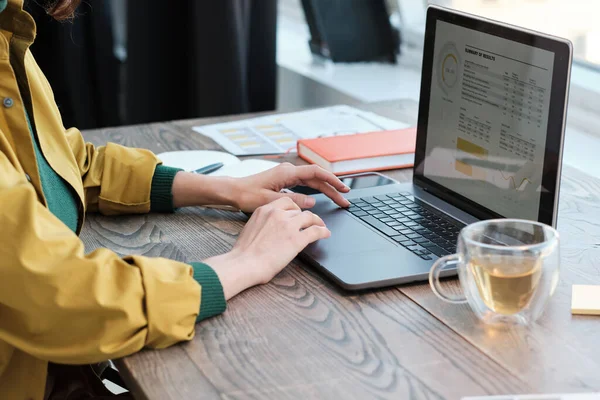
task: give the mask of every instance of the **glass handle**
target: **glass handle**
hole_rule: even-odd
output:
[[[436,261],[432,267],[429,276],[429,283],[435,295],[446,302],[456,304],[462,304],[467,302],[465,295],[459,295],[444,293],[440,285],[440,275],[443,270],[450,265],[457,264],[459,263],[459,254],[453,254],[441,258]]]

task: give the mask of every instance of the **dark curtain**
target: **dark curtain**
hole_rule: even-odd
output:
[[[126,107],[127,123],[137,123],[271,110],[275,109],[276,83],[276,63],[275,59],[277,0],[184,0],[167,2],[163,0],[147,0],[143,2],[128,1],[127,22]]]
[[[110,9],[105,1],[93,1],[91,6],[84,3],[78,8],[78,16],[71,22],[60,23],[53,20],[36,1],[26,1],[25,8],[34,17],[37,27],[37,36],[31,50],[42,70],[50,82],[66,128],[75,126],[81,129],[95,128],[118,125],[122,122],[119,117],[118,95],[119,91],[119,61],[114,57]]]

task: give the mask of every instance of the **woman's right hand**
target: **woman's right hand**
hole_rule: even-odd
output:
[[[281,198],[257,209],[247,223],[232,250],[228,253],[205,260],[205,263],[212,267],[218,275],[222,285],[227,300],[242,291],[254,285],[267,283],[295,258],[307,245],[320,239],[328,238],[331,234],[320,217],[308,211],[301,211],[300,207],[289,198]]]

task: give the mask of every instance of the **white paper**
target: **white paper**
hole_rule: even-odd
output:
[[[297,140],[308,138],[323,137],[407,128],[409,124],[392,120],[370,112],[366,112],[349,106],[342,105],[301,112],[268,116],[232,122],[194,127],[195,131],[212,139],[229,152],[236,155],[269,154],[276,154],[288,152],[295,152]]]
[[[188,171],[193,171],[215,163],[222,162],[225,166],[239,163],[240,161],[236,156],[220,151],[198,150],[193,150],[189,151],[178,151],[166,152],[156,155],[163,163],[163,165],[175,168],[179,168]]]
[[[225,166],[207,175],[216,176],[245,177],[265,171],[278,165],[279,163],[267,160],[249,159],[242,161],[235,156],[221,151],[195,150],[197,151],[177,151],[161,153],[157,155],[165,166],[182,169],[186,171],[193,171],[212,164],[220,162]]]
[[[226,166],[208,175],[215,176],[225,176],[239,178],[248,176],[263,172],[278,165],[280,163],[266,160],[248,159],[236,164]]]

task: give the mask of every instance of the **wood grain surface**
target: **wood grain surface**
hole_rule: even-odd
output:
[[[136,397],[152,399],[295,399],[324,398],[457,399],[466,395],[600,391],[600,321],[598,317],[570,316],[571,285],[575,283],[600,284],[600,181],[572,168],[564,168],[558,228],[561,235],[561,279],[557,291],[543,317],[530,328],[491,329],[478,322],[467,306],[448,305],[437,299],[425,283],[357,293],[345,292],[299,261],[294,261],[269,284],[248,290],[230,301],[224,314],[198,324],[193,341],[158,351],[146,350],[116,362]],[[182,261],[195,261],[228,251],[246,220],[241,214],[200,208],[188,208],[169,215],[159,214],[113,218],[89,214],[82,236],[88,250],[106,246],[121,254],[139,254],[168,257]],[[96,144],[112,141],[157,152],[188,149],[219,149],[215,143],[192,132],[190,126],[248,117],[247,116],[164,123],[84,132],[86,139]],[[364,109],[413,122],[416,117],[416,104],[410,101],[370,104]],[[399,181],[410,181],[411,170],[389,173]],[[301,162],[294,156],[286,156],[286,161]],[[446,284],[457,286],[454,279]]]

